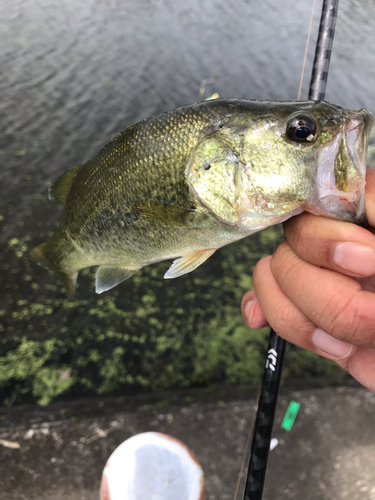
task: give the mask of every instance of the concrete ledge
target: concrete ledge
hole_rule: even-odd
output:
[[[132,435],[150,430],[171,434],[185,443],[194,451],[205,473],[207,500],[233,500],[256,400],[255,387],[241,386],[176,392],[159,395],[147,395],[124,398],[57,403],[46,408],[32,406],[0,409],[0,440],[18,443],[19,448],[0,445],[0,498],[11,500],[29,499],[82,500],[97,499],[101,473],[107,458],[120,443]],[[359,386],[349,387],[309,388],[305,386],[295,390],[288,385],[281,390],[273,435],[279,440],[279,445],[271,452],[264,500],[284,499],[325,500],[331,499],[375,500],[375,395]],[[291,399],[300,402],[301,406],[296,422],[289,433],[280,428],[280,424]]]

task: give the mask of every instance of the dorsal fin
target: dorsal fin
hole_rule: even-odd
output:
[[[61,176],[52,186],[49,190],[49,199],[54,200],[58,202],[65,207],[65,202],[73,182],[78,172],[83,165],[81,164]]]
[[[152,223],[165,227],[192,228],[191,224],[187,220],[197,212],[193,209],[160,202],[137,202],[131,205],[131,210],[139,215],[144,219]]]

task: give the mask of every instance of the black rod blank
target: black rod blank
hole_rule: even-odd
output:
[[[330,62],[337,18],[338,6],[339,0],[324,0],[323,4],[318,37],[309,91],[308,100],[324,100]]]
[[[258,500],[262,499],[274,419],[282,371],[282,366],[286,343],[272,328],[270,333],[266,364],[264,371],[255,424],[248,469],[245,485],[243,500]],[[309,100],[324,100],[337,16],[339,0],[323,0],[322,12],[309,92]]]
[[[278,336],[275,331],[271,328],[267,353],[267,357],[258,404],[258,408],[254,427],[254,431],[250,455],[250,459],[243,500],[261,500],[263,492],[264,485],[273,424],[274,419],[279,388],[281,378],[282,366],[286,343],[285,340]]]

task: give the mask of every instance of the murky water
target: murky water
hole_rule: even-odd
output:
[[[87,160],[115,134],[130,124],[153,114],[195,101],[217,92],[223,97],[294,99],[297,95],[310,13],[311,2],[307,0],[222,1],[176,0],[86,0],[80,3],[69,0],[0,0],[1,11],[0,30],[0,121],[1,125],[0,144],[0,216],[1,230],[0,234],[3,314],[8,318],[6,338],[16,344],[28,330],[35,339],[57,334],[54,329],[64,312],[54,311],[53,318],[45,318],[46,297],[62,300],[62,292],[53,285],[54,281],[45,271],[27,260],[27,250],[44,240],[61,217],[61,209],[46,201],[47,187],[64,172]],[[367,107],[375,109],[375,69],[374,58],[375,36],[375,2],[371,0],[341,0],[340,9],[326,98],[330,101],[349,108]],[[320,12],[318,1],[312,35],[302,96],[306,98]],[[90,289],[80,289],[80,298],[86,300],[82,314],[87,314],[94,286],[90,280]],[[42,304],[39,330],[36,334],[32,305],[36,302]]]
[[[80,2],[53,0],[1,0],[0,59],[1,63],[0,102],[2,164],[0,205],[8,229],[1,233],[2,242],[17,232],[17,225],[32,204],[32,194],[46,192],[45,185],[70,168],[90,158],[110,137],[130,124],[150,115],[198,100],[202,82],[207,81],[205,97],[216,91],[223,97],[266,98],[285,99],[296,98],[310,13],[310,0],[290,1],[267,0],[262,2],[239,0],[235,2],[190,0],[182,2],[171,0],[138,1],[120,0],[87,0]],[[374,1],[342,0],[326,99],[346,107],[375,107],[375,66],[374,62],[375,32],[371,19],[375,21],[375,5]],[[319,12],[317,5],[303,94],[306,98]]]

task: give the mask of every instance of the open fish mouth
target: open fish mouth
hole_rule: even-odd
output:
[[[369,110],[363,109],[358,111],[350,111],[348,119],[342,131],[327,145],[318,150],[318,165],[317,178],[318,194],[320,209],[331,217],[358,223],[362,223],[366,221],[365,208],[365,186],[367,145],[368,139],[373,122],[373,113]]]

